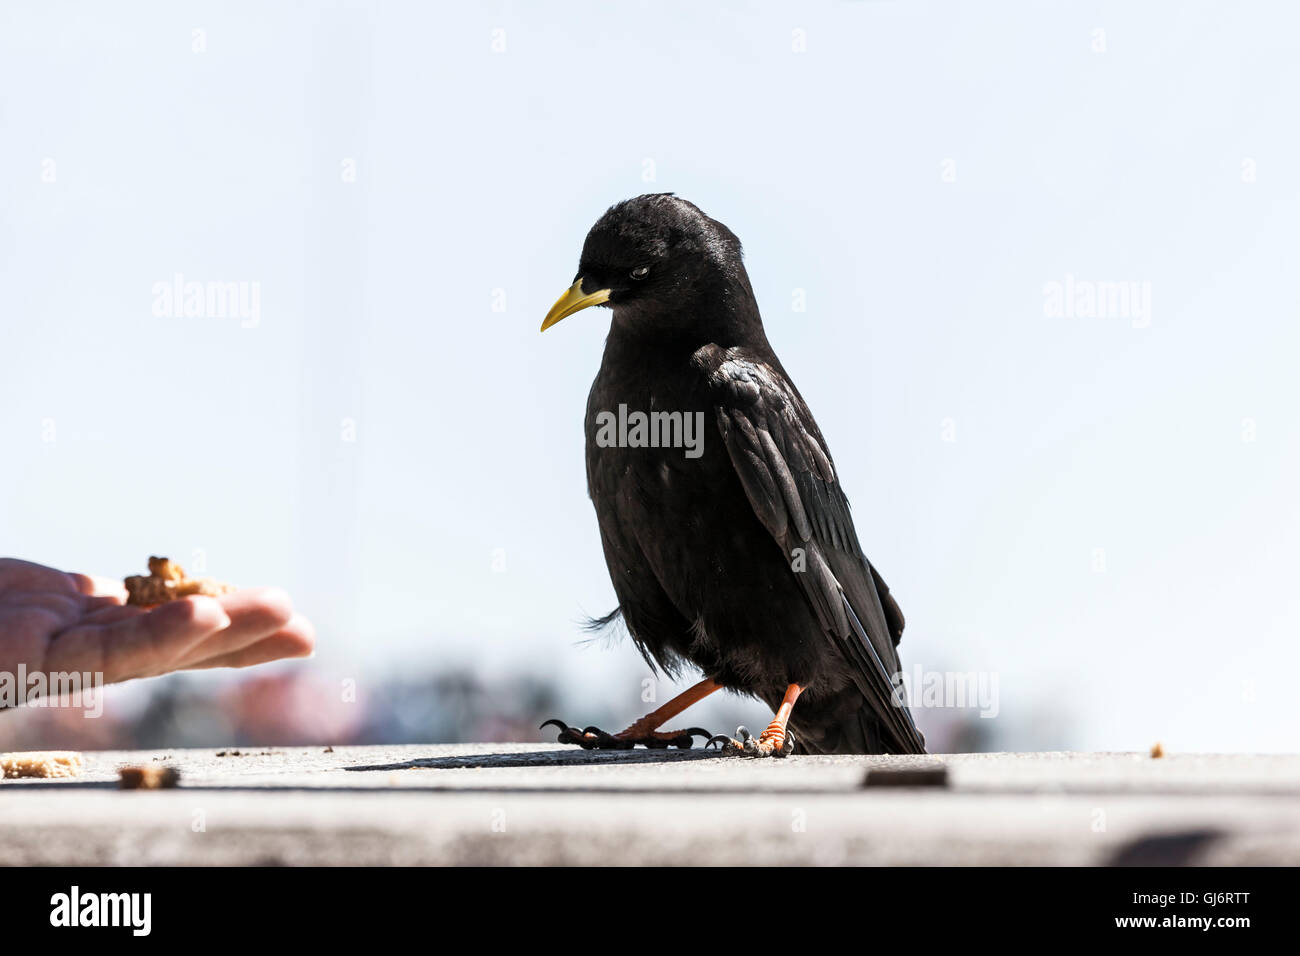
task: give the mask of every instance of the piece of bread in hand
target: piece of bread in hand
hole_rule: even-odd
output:
[[[150,557],[148,563],[150,574],[130,576],[123,581],[128,594],[127,605],[150,607],[189,596],[202,595],[216,597],[236,591],[235,586],[209,578],[189,578],[179,564],[167,558]]]

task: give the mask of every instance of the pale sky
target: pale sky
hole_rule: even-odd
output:
[[[996,674],[1009,745],[1103,749],[1296,750],[1290,678],[1300,667],[1300,442],[1295,365],[1300,349],[1297,9],[1290,3],[381,3],[148,3],[120,5],[0,2],[0,496],[0,553],[112,576],[141,572],[147,555],[164,553],[235,583],[282,583],[319,627],[319,654],[308,666],[347,675],[461,662],[493,674],[528,667],[565,681],[578,720],[584,691],[638,714],[642,666],[631,647],[579,647],[578,619],[614,606],[584,479],[582,415],[609,321],[605,310],[586,311],[539,336],[541,316],[572,279],[585,232],[610,203],[647,191],[677,191],[739,234],[770,338],[819,420],[852,500],[860,538],[907,611],[904,668]],[[243,283],[259,304],[255,318],[158,315],[155,288],[182,281]],[[1049,308],[1048,284],[1134,283],[1151,296],[1149,316],[1064,317]]]

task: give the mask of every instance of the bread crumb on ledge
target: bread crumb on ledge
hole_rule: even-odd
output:
[[[0,777],[9,778],[67,778],[79,775],[84,768],[84,760],[81,753],[69,751],[47,751],[45,752],[18,752],[0,753]]]
[[[165,789],[177,787],[180,779],[180,771],[174,766],[149,766],[128,766],[119,768],[119,784],[121,789]]]
[[[1165,752],[1161,742],[1157,741],[1151,748],[1150,753],[1150,757],[1154,759],[1157,758],[1162,758],[1165,756]]]

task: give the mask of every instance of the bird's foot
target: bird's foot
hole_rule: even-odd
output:
[[[631,749],[639,744],[651,749],[664,749],[670,746],[689,750],[693,745],[693,737],[697,735],[707,739],[712,735],[706,730],[699,728],[661,732],[640,730],[636,725],[618,734],[610,734],[594,726],[581,729],[569,726],[555,718],[543,723],[539,729],[552,725],[559,728],[558,743],[575,744],[585,749]]]
[[[721,751],[725,755],[754,757],[773,757],[782,758],[787,756],[794,750],[795,742],[793,733],[773,722],[757,739],[745,726],[738,727],[735,738],[724,735],[718,735],[709,739],[705,747],[718,743]]]

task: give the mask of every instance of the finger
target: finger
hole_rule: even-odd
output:
[[[72,576],[64,572],[31,562],[14,559],[0,559],[0,590],[15,590],[46,591],[64,593],[78,593],[78,587]]]
[[[91,610],[82,617],[80,624],[109,624],[148,613],[148,608],[132,605],[124,605],[113,602]]]
[[[110,607],[119,609],[123,606],[111,597],[85,597],[80,595],[45,591],[33,591],[13,590],[0,592],[0,608],[13,609],[41,609],[55,614],[60,621],[60,628],[79,621],[83,622],[102,609]]]
[[[237,601],[233,599],[236,595],[226,596],[219,599],[232,619],[232,624],[241,624],[245,626],[258,626],[258,619],[268,633],[277,629],[285,610],[259,609],[256,605],[266,603],[254,593],[250,598],[242,597]],[[107,624],[145,613],[146,609],[138,606],[121,604],[113,597],[81,598],[81,600],[96,603],[86,605],[91,609],[83,617],[81,623],[96,624]],[[281,592],[275,591],[275,595],[269,598],[269,603],[274,605],[289,599]],[[223,646],[218,653],[237,647],[240,636],[236,633],[232,638],[232,646]],[[268,592],[276,589],[247,589],[251,592]]]
[[[206,669],[222,667],[241,668],[281,659],[311,656],[314,650],[315,638],[314,628],[303,615],[295,614],[289,625],[280,631],[238,651],[219,655],[190,666],[189,669]]]
[[[239,651],[278,632],[288,626],[294,615],[292,603],[288,595],[278,588],[248,588],[226,595],[218,599],[231,621],[230,627],[212,636],[206,641],[191,649],[183,666],[188,667],[210,658]]]
[[[121,609],[126,606],[121,598],[115,595],[94,595],[81,598],[86,613],[93,613],[102,609]]]
[[[128,596],[122,580],[106,578],[100,576],[69,572],[68,574],[77,590],[84,595],[93,596],[106,596],[120,599],[120,603],[124,603]]]
[[[47,591],[12,590],[0,592],[0,607],[13,608],[29,608],[40,609],[52,612],[62,619],[72,621],[82,617],[85,598],[75,594]]]
[[[186,656],[200,643],[230,626],[230,617],[218,602],[212,598],[195,596],[168,603],[146,613],[131,616],[110,624],[79,625],[59,634],[50,645],[48,670],[100,672],[107,683],[161,674],[181,667]]]

